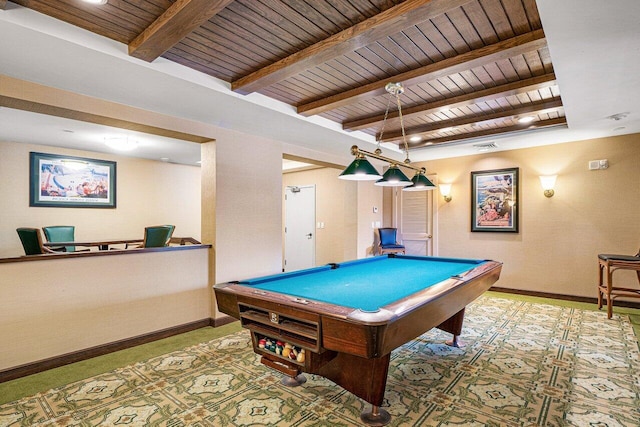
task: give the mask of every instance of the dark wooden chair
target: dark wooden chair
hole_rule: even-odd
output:
[[[400,253],[405,254],[405,246],[398,243],[397,240],[397,228],[386,228],[379,228],[378,231],[379,241],[378,250],[379,254],[396,253]]]
[[[20,239],[26,255],[39,255],[49,253],[57,253],[49,248],[43,246],[43,242],[40,229],[38,228],[17,228],[17,233]]]
[[[609,319],[612,317],[613,300],[618,297],[633,298],[640,298],[640,287],[638,289],[614,286],[613,281],[613,273],[617,270],[632,270],[636,272],[639,284],[640,284],[640,251],[634,256],[611,254],[598,254],[599,266],[598,303],[598,308],[601,309],[603,305],[603,299],[606,299],[607,307],[607,315]]]

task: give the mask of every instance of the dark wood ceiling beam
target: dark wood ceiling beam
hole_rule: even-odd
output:
[[[503,119],[516,116],[548,113],[559,110],[563,108],[561,99],[558,97],[550,100],[541,101],[519,107],[486,114],[476,114],[455,119],[439,121],[432,123],[405,129],[405,133],[407,137],[420,135],[422,134],[436,132],[445,128],[461,126],[492,120]],[[381,141],[388,142],[397,140],[402,137],[402,130],[390,132],[385,132]],[[521,128],[526,127],[524,124]]]
[[[565,117],[560,117],[539,121],[525,126],[519,125],[493,129],[489,129],[447,137],[435,138],[420,142],[414,143],[409,143],[409,150],[414,149],[445,144],[450,143],[463,141],[471,139],[501,135],[508,133],[521,132],[536,129],[540,129],[550,127],[562,126],[567,124]]]
[[[428,20],[470,2],[470,0],[407,0],[370,18],[291,55],[254,72],[231,83],[232,90],[244,94],[254,92],[326,62],[330,60],[358,49],[378,40],[399,32],[406,28]]]
[[[372,96],[378,96],[386,93],[384,87],[389,82],[401,82],[406,88],[417,84],[426,82],[509,58],[542,48],[547,45],[543,30],[536,30],[452,57],[403,73],[371,83],[334,95],[298,106],[296,111],[303,116],[316,115],[366,99]]]
[[[428,103],[414,106],[402,109],[403,118],[407,119],[416,116],[423,116],[440,112],[444,110],[450,110],[465,107],[498,98],[522,94],[548,87],[556,84],[556,78],[554,73],[549,73],[544,75],[505,84]],[[365,129],[380,124],[384,121],[384,114],[377,114],[349,121],[343,123],[343,129],[351,131]],[[386,124],[395,123],[399,121],[399,115],[397,110],[395,111],[390,111],[387,117]]]
[[[180,41],[194,30],[217,14],[235,0],[177,0],[157,19],[136,37],[128,46],[129,55],[149,62],[153,61]]]

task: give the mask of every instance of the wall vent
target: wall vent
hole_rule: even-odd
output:
[[[480,152],[484,152],[498,148],[497,144],[493,142],[490,143],[476,144],[473,145],[474,149],[475,148]]]

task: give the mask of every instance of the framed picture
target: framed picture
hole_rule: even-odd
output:
[[[116,208],[116,162],[69,156],[30,152],[30,206],[35,207]]]
[[[506,232],[518,232],[518,212],[519,168],[503,169],[471,172],[472,205],[471,222],[471,231]]]

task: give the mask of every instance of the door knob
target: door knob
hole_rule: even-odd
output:
[[[308,239],[311,239],[312,237],[312,233],[310,233],[306,235]]]

